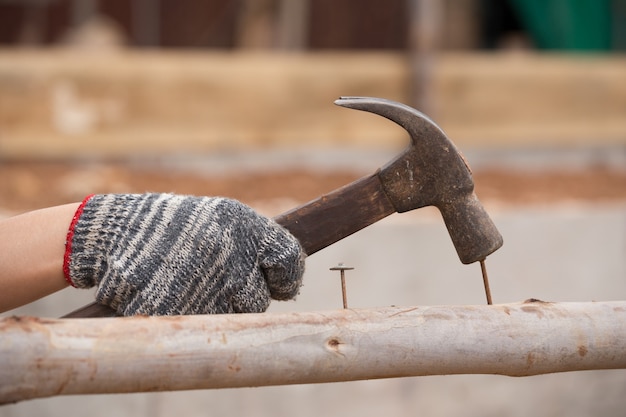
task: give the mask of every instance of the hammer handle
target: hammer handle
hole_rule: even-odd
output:
[[[288,230],[298,239],[306,254],[310,255],[380,220],[396,211],[384,191],[377,173],[362,178],[354,182],[280,215],[274,218],[276,222]],[[108,306],[93,302],[62,317],[65,318],[106,317],[112,317],[117,314]]]
[[[362,178],[281,215],[277,216],[274,220],[292,233],[299,241],[308,256],[380,220],[396,211],[384,192],[380,179],[376,173]]]

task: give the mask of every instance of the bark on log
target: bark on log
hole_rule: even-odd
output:
[[[71,394],[140,392],[331,382],[367,379],[446,374],[494,374],[521,376],[581,370],[626,368],[626,302],[552,303],[528,301],[523,303],[483,306],[398,307],[297,313],[202,316],[111,318],[97,319],[47,319],[27,317],[7,317],[0,320],[0,404],[33,398]]]

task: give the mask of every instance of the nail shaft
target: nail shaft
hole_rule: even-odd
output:
[[[346,309],[348,308],[347,299],[346,287],[345,280],[345,270],[342,270],[340,271],[341,275],[342,297],[343,301],[343,308]]]
[[[348,270],[352,270],[355,268],[351,267],[346,267],[341,262],[338,266],[330,268],[331,272],[336,270],[340,271],[341,282],[342,294],[343,304],[343,308],[346,309],[348,308],[347,299],[347,295],[345,279],[345,271]]]
[[[492,305],[492,300],[490,288],[488,278],[485,262],[485,260],[481,260],[480,263],[481,271],[483,279],[484,286],[488,305]]]

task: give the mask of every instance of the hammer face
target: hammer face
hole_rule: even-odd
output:
[[[463,196],[456,200],[438,206],[458,255],[463,264],[468,264],[483,260],[503,245],[503,239],[495,225],[474,193]]]

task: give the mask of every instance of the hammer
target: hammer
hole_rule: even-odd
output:
[[[410,134],[410,144],[401,154],[374,173],[278,216],[274,220],[292,233],[300,242],[306,254],[310,255],[396,212],[400,213],[427,206],[436,206],[440,211],[461,262],[466,265],[480,260],[488,303],[491,301],[484,262],[485,258],[503,245],[502,237],[475,194],[471,171],[464,158],[440,127],[424,114],[404,104],[380,98],[360,97],[341,97],[334,103],[343,107],[370,112],[384,117],[400,125]],[[116,315],[110,307],[95,303],[91,303],[63,317],[108,317]]]

